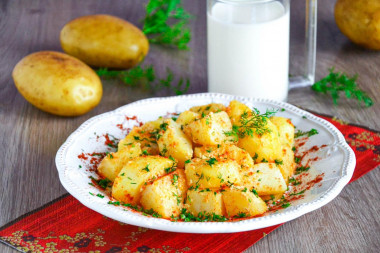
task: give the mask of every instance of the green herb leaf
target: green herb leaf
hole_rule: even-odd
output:
[[[191,39],[191,32],[188,27],[188,23],[191,15],[185,11],[180,0],[150,0],[146,7],[146,16],[144,19],[143,31],[148,37],[151,43],[174,47],[183,50],[189,49],[188,44]]]
[[[358,86],[357,82],[356,82],[358,75],[351,77],[347,76],[347,74],[339,72],[334,72],[334,68],[331,68],[328,75],[317,82],[313,84],[311,88],[316,92],[327,94],[331,95],[334,104],[337,105],[340,97],[340,93],[344,93],[348,99],[356,99],[360,105],[362,102],[367,107],[373,106],[373,100],[368,96],[366,92],[362,91]]]
[[[314,135],[319,134],[319,133],[316,129],[312,129],[309,131],[304,132],[300,130],[296,130],[298,131],[294,134],[294,138],[296,138],[307,135],[309,137],[313,136]]]

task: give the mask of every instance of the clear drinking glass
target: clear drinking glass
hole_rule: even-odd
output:
[[[267,98],[286,101],[289,88],[311,85],[314,81],[316,41],[316,10],[317,0],[307,0],[306,9],[306,22],[305,45],[299,50],[305,50],[305,61],[303,73],[298,76],[289,77],[289,51],[290,17],[290,0],[207,0],[208,72],[208,87],[210,92],[217,92],[252,97]]]

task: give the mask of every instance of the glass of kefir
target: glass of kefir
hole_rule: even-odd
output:
[[[268,98],[282,101],[286,101],[289,87],[311,85],[314,81],[315,57],[315,13],[307,18],[305,55],[311,59],[306,60],[305,72],[302,76],[289,78],[289,62],[290,0],[207,0],[208,72],[208,88],[210,92],[216,92],[260,98]],[[312,5],[308,4],[306,9],[316,13],[316,0],[309,0]]]

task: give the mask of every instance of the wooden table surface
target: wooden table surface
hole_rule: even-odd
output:
[[[74,118],[64,118],[45,113],[30,105],[16,90],[11,75],[12,69],[21,58],[33,52],[43,50],[61,50],[58,33],[65,23],[76,17],[92,14],[103,13],[115,15],[126,19],[140,27],[144,11],[143,4],[147,1],[135,0],[104,1],[100,0],[72,1],[26,0],[1,0],[0,5],[0,154],[0,226],[66,193],[59,181],[54,161],[56,152],[71,132],[86,120],[95,115],[109,111],[136,100],[153,95],[142,91],[126,87],[117,82],[103,81],[104,94],[100,105],[87,114]],[[375,252],[380,249],[380,226],[379,222],[380,198],[380,171],[376,169],[355,182],[345,187],[341,194],[329,204],[317,210],[285,224],[250,248],[247,252],[339,252],[348,251]],[[380,87],[380,53],[359,48],[351,43],[340,32],[335,23],[333,13],[335,0],[320,0],[318,18],[318,42],[316,79],[326,76],[328,68],[335,66],[337,70],[359,75],[359,83],[374,99],[375,105],[370,108],[359,107],[355,102],[342,99],[339,106],[334,106],[328,97],[314,94],[308,87],[290,91],[288,102],[315,111],[336,116],[346,121],[363,125],[380,130]],[[174,70],[175,74],[189,77],[191,81],[190,93],[207,92],[206,5],[204,0],[187,0],[185,5],[187,10],[196,16],[191,23],[193,38],[190,44],[191,50],[180,52],[153,45],[145,62],[156,66],[158,72],[163,74],[167,66]],[[292,10],[292,35],[302,34],[303,29],[304,1],[294,0]],[[8,246],[0,245],[0,252],[13,252]],[[292,64],[296,67],[300,61],[292,60]]]

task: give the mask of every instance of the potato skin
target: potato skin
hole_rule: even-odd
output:
[[[142,61],[147,54],[149,49],[149,44],[145,35],[136,27],[132,24],[120,18],[108,15],[90,15],[77,18],[71,21],[64,26],[61,31],[60,36],[61,45],[64,51],[69,54],[80,59],[91,66],[123,69],[130,68]]]
[[[342,33],[348,37],[353,42],[366,48],[376,50],[380,50],[380,1],[376,0],[337,0],[335,7],[335,19],[338,26]]]
[[[16,86],[23,97],[34,106],[46,112],[62,116],[77,116],[86,113],[99,104],[102,96],[102,85],[100,79],[92,69],[78,59],[62,53],[51,51],[42,51],[28,55],[18,62],[13,70],[12,76]]]

